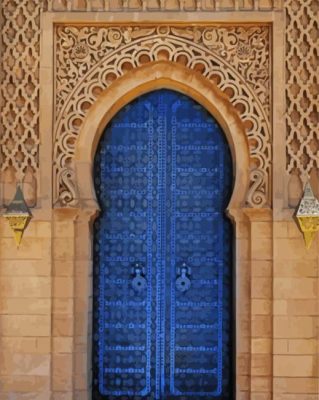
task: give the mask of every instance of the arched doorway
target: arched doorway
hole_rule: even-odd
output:
[[[203,107],[184,95],[168,90],[158,90],[140,97],[123,108],[113,119],[104,132],[95,157],[94,173],[95,185],[101,213],[95,224],[94,263],[94,341],[93,345],[94,399],[231,399],[231,298],[232,230],[224,212],[230,198],[233,183],[231,157],[227,142],[219,126]]]

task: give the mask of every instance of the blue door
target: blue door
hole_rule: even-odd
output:
[[[230,152],[224,135],[214,118],[201,106],[190,98],[171,90],[159,90],[139,97],[121,110],[107,127],[100,142],[95,159],[94,172],[95,185],[101,213],[94,227],[94,296],[93,399],[166,399],[204,399],[232,399],[231,384],[232,228],[224,213],[232,190],[232,166]]]

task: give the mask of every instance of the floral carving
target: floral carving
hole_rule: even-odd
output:
[[[271,156],[271,138],[269,118],[270,90],[270,61],[269,26],[250,27],[238,26],[185,27],[175,26],[112,26],[108,27],[92,26],[56,26],[56,91],[55,154],[56,201],[63,205],[76,205],[76,185],[74,181],[73,162],[74,151],[78,134],[87,112],[100,93],[112,84],[112,82],[130,70],[146,63],[164,59],[181,64],[200,73],[205,77],[215,82],[220,89],[225,93],[240,115],[245,126],[250,147],[251,169],[251,184],[247,198],[247,204],[253,207],[263,207],[270,204],[269,187]]]
[[[89,54],[89,50],[87,45],[83,43],[80,42],[76,44],[72,51],[72,59],[76,62],[84,60]]]

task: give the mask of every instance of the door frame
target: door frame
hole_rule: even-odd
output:
[[[92,235],[90,229],[98,212],[98,208],[92,175],[94,155],[101,136],[107,124],[120,109],[137,97],[147,92],[162,88],[171,89],[182,93],[192,98],[202,105],[217,121],[226,135],[232,155],[234,179],[234,189],[227,210],[229,216],[233,222],[235,235],[234,242],[235,247],[233,264],[234,282],[235,287],[233,297],[236,301],[234,305],[234,326],[236,332],[234,336],[234,368],[236,375],[234,387],[237,393],[244,392],[244,388],[241,382],[250,374],[250,364],[244,361],[249,359],[248,349],[250,345],[250,326],[243,327],[247,322],[247,309],[243,310],[242,304],[249,304],[249,293],[243,289],[245,283],[241,281],[248,272],[244,264],[248,264],[249,257],[246,252],[245,239],[241,237],[243,229],[242,221],[246,219],[244,212],[245,198],[249,183],[249,149],[244,127],[235,109],[218,89],[210,82],[195,72],[183,67],[164,62],[160,62],[139,68],[119,79],[106,91],[100,95],[99,99],[91,108],[80,132],[75,154],[75,162],[76,178],[81,208],[89,216],[87,229],[91,233],[81,240],[92,241]],[[90,375],[92,335],[88,334],[86,345],[89,350],[86,360],[87,371]],[[92,288],[90,289],[90,299],[88,323],[90,323],[92,308]],[[89,274],[92,267],[92,261],[90,256],[88,270]],[[237,325],[243,328],[239,332],[236,327]],[[241,270],[245,268],[245,274]],[[77,235],[81,235],[79,230]]]
[[[145,75],[154,70],[153,79],[144,76],[145,82],[139,88],[135,76],[137,68],[112,84],[108,91],[113,96],[118,92],[118,100],[116,104],[103,93],[87,116],[75,149],[76,178],[78,187],[78,204],[73,207],[61,207],[52,203],[54,189],[52,167],[47,159],[54,161],[53,152],[54,129],[56,112],[53,80],[56,62],[54,52],[55,24],[98,23],[120,21],[127,24],[132,21],[132,13],[75,13],[42,13],[41,18],[42,33],[41,38],[40,83],[40,109],[46,111],[40,113],[40,128],[41,136],[40,161],[42,166],[39,189],[39,207],[52,210],[50,217],[52,221],[51,282],[52,293],[51,336],[51,388],[53,396],[62,392],[70,399],[75,397],[87,400],[91,399],[92,285],[92,224],[98,212],[98,208],[92,184],[92,163],[95,147],[106,123],[123,105],[130,101],[129,94],[134,98],[145,92],[161,88],[168,88],[181,91],[199,102],[217,119],[227,136],[229,143],[236,143],[238,132],[244,132],[243,124],[228,98],[198,73],[188,69],[180,82],[176,75],[179,68],[175,63],[155,63],[144,69]],[[272,312],[273,234],[272,223],[274,216],[271,208],[246,208],[243,192],[247,190],[248,181],[236,173],[238,168],[244,176],[247,171],[238,159],[233,159],[235,168],[235,188],[227,211],[234,225],[234,254],[236,342],[236,400],[247,400],[258,394],[270,400],[273,382],[272,361]],[[284,109],[284,13],[280,11],[274,12],[252,12],[248,12],[192,13],[171,13],[169,20],[183,23],[187,20],[195,24],[227,23],[237,25],[245,22],[257,27],[261,22],[271,24],[273,33],[272,47],[276,49],[276,57],[271,64],[276,73],[276,83],[273,87],[272,120],[274,157],[271,162],[279,172],[273,182],[273,206],[280,211],[284,188],[285,132]],[[62,265],[68,268],[69,277],[64,279],[70,283],[68,306],[61,309],[61,298],[54,292],[60,278],[55,278],[54,273]],[[154,25],[167,21],[167,13],[135,13],[133,21],[150,22]],[[231,150],[246,159],[250,156],[246,138],[240,136],[241,146],[236,146]],[[261,313],[256,309],[260,302],[260,293],[256,293],[262,284],[262,302],[267,307]],[[196,87],[192,89],[192,79],[205,87],[205,95]],[[164,75],[156,71],[160,64],[170,72]],[[62,339],[66,346],[62,352],[55,344]],[[35,220],[42,217],[42,210],[34,210]],[[62,356],[67,369],[62,371],[59,365]],[[95,115],[95,106],[99,105],[100,115]],[[231,117],[228,124],[224,119],[226,115]],[[130,87],[126,80],[131,76]],[[218,118],[221,109],[224,114]],[[63,388],[59,382],[63,381]]]

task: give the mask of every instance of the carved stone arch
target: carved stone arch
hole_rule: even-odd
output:
[[[143,66],[165,61],[171,65],[185,68],[191,76],[198,76],[210,83],[216,92],[216,86],[233,106],[244,127],[249,145],[249,162],[247,166],[249,173],[249,182],[246,194],[246,205],[253,207],[265,207],[270,205],[270,194],[271,138],[269,116],[269,82],[268,31],[267,27],[247,28],[239,27],[233,32],[229,32],[226,28],[204,29],[197,28],[192,30],[160,26],[156,28],[141,29],[115,27],[105,28],[87,27],[82,29],[74,27],[62,27],[58,33],[58,43],[61,51],[57,60],[57,107],[58,113],[55,126],[54,173],[56,184],[55,202],[61,205],[75,206],[78,201],[74,159],[78,138],[83,126],[86,122],[89,111],[100,98],[105,89],[111,90],[120,77],[137,72]],[[259,76],[256,72],[259,63],[266,63],[259,67]],[[265,50],[261,50],[263,41]],[[168,75],[165,79],[172,80]],[[63,60],[64,68],[60,65]]]
[[[77,186],[78,201],[86,207],[93,208],[97,207],[92,175],[93,161],[97,146],[106,125],[122,107],[137,97],[153,90],[165,88],[178,91],[194,99],[210,112],[218,122],[226,135],[231,151],[234,167],[234,188],[229,208],[236,209],[244,206],[249,183],[249,147],[244,127],[235,109],[229,102],[227,98],[214,84],[197,73],[177,64],[162,61],[153,63],[140,67],[118,79],[110,88],[101,93],[98,99],[89,111],[79,133],[75,153],[75,178]]]

